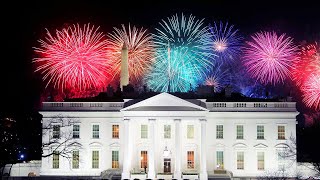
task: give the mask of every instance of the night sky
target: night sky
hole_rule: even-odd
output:
[[[306,40],[320,39],[320,18],[319,5],[314,1],[301,1],[297,2],[289,1],[238,1],[234,2],[225,0],[195,1],[132,1],[129,3],[120,0],[112,1],[89,1],[66,1],[45,1],[22,3],[13,0],[8,4],[2,4],[1,12],[3,21],[1,23],[3,32],[2,35],[2,46],[1,67],[1,88],[3,88],[1,102],[2,105],[1,112],[15,114],[28,112],[37,109],[41,92],[45,84],[41,84],[41,78],[37,75],[33,73],[34,68],[31,62],[34,55],[32,47],[39,46],[37,40],[44,37],[46,32],[45,27],[52,32],[56,29],[60,29],[69,24],[81,23],[79,24],[89,23],[99,26],[106,33],[110,32],[114,26],[118,27],[122,24],[130,24],[152,29],[158,26],[158,22],[162,19],[178,13],[192,14],[199,18],[205,18],[207,23],[217,20],[228,21],[236,26],[245,37],[260,30],[273,30],[277,32],[286,33],[294,38],[296,43]]]

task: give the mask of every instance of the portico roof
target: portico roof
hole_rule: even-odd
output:
[[[205,108],[175,96],[165,92],[163,93],[162,93],[134,104],[124,108],[119,111],[209,111],[209,110]]]

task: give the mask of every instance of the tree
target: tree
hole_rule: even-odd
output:
[[[49,157],[55,154],[61,156],[70,160],[72,157],[72,153],[74,150],[78,150],[82,148],[82,144],[79,141],[79,134],[75,131],[76,125],[80,122],[76,118],[66,117],[59,115],[52,118],[43,120],[42,131],[42,157],[44,158]]]

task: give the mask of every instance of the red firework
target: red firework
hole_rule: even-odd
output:
[[[319,57],[320,49],[316,41],[315,43],[307,45],[301,48],[300,52],[299,53],[299,60],[294,62],[292,71],[293,79],[297,85],[297,86],[301,87],[305,81],[310,75],[311,74],[315,72],[320,71],[320,61]]]
[[[309,77],[304,83],[301,88],[303,93],[303,101],[306,105],[307,106],[316,110],[320,110],[320,73],[315,75],[313,74],[312,73]]]
[[[56,30],[55,36],[53,35],[47,30],[47,36],[44,41],[39,39],[40,47],[34,49],[38,56],[32,61],[37,64],[36,72],[40,72],[43,76],[43,80],[47,82],[46,87],[50,84],[63,92],[64,90],[81,92],[96,89],[100,89],[106,86],[106,84],[110,79],[109,69],[112,68],[107,56],[107,41],[102,32],[98,32],[99,28],[92,27],[88,24],[81,27],[77,24],[60,30]]]

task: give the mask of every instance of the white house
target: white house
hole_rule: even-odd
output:
[[[208,102],[204,99],[182,99],[167,93],[162,93],[136,103],[134,99],[126,99],[122,102],[44,102],[41,112],[43,116],[43,127],[52,126],[50,133],[43,133],[43,143],[49,142],[53,139],[61,137],[71,131],[72,139],[80,143],[82,147],[73,147],[68,151],[70,158],[55,154],[42,159],[40,175],[45,176],[59,175],[68,176],[99,176],[104,173],[118,172],[122,179],[173,179],[207,179],[214,176],[251,177],[256,177],[268,172],[286,169],[287,176],[295,176],[296,162],[289,163],[278,154],[288,146],[291,135],[295,140],[296,132],[296,115],[298,115],[295,102]],[[45,154],[54,151],[58,152],[64,145],[56,143],[43,150]],[[62,122],[52,121],[57,117],[74,120],[70,127],[64,127]],[[147,173],[144,172],[145,165]]]

